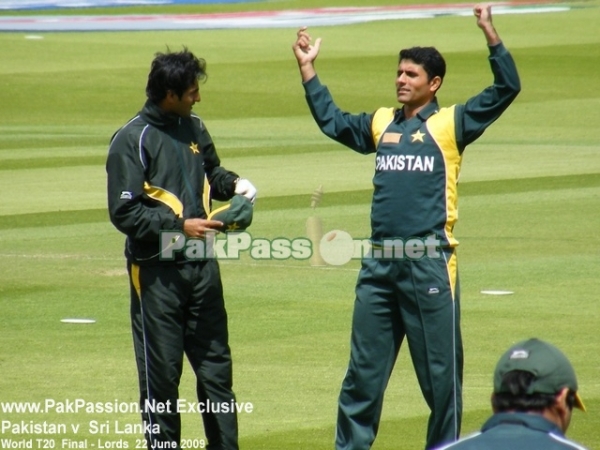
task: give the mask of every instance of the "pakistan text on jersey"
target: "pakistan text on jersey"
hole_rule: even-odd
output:
[[[406,155],[381,155],[376,157],[376,171],[410,171],[433,172],[434,164],[434,156]]]

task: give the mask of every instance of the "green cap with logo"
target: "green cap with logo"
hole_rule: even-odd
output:
[[[231,202],[210,212],[207,219],[220,221],[224,224],[221,230],[226,232],[243,231],[251,225],[253,216],[253,205],[249,199],[241,195],[234,195]]]
[[[494,374],[494,393],[503,393],[509,391],[502,385],[502,378],[508,372],[517,370],[529,372],[536,377],[528,389],[527,394],[556,394],[566,387],[570,389],[575,395],[575,407],[585,411],[585,407],[577,392],[578,384],[573,367],[565,355],[553,345],[538,339],[533,338],[528,340],[517,343],[504,353],[498,362]]]

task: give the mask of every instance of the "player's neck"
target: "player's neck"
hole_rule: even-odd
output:
[[[413,105],[404,104],[402,108],[403,114],[406,120],[413,118],[416,115],[431,102],[429,100],[427,103],[420,105],[417,106]]]

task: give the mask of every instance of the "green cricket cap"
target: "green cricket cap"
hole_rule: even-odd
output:
[[[210,212],[207,219],[220,221],[224,224],[221,231],[231,232],[234,231],[243,231],[251,225],[253,216],[253,206],[249,199],[241,195],[234,195],[234,196],[229,203]]]
[[[535,377],[526,394],[556,394],[566,387],[570,389],[575,395],[575,407],[585,411],[586,409],[578,393],[578,384],[574,369],[567,357],[557,348],[551,344],[534,338],[516,344],[507,350],[498,361],[494,374],[494,393],[508,392],[506,388],[502,383],[503,376],[508,372],[517,370],[532,373]]]

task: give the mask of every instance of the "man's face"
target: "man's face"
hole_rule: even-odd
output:
[[[436,76],[429,81],[427,73],[422,66],[413,62],[412,60],[405,59],[400,61],[397,73],[396,81],[397,101],[410,107],[415,108],[423,106],[431,101],[434,97],[437,90],[441,84],[441,78]]]
[[[201,100],[199,90],[198,80],[195,80],[194,84],[185,90],[180,99],[173,91],[169,91],[167,95],[167,107],[168,111],[182,117],[189,117],[192,112],[193,105]]]

